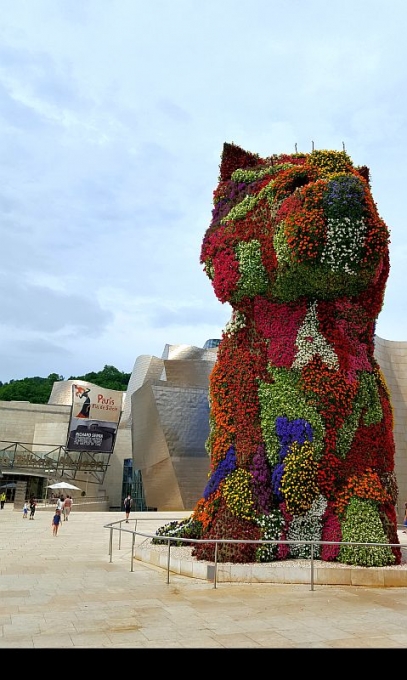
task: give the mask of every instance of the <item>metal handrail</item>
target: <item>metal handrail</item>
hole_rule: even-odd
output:
[[[131,573],[133,569],[135,537],[140,536],[144,538],[156,539],[158,538],[164,542],[167,541],[168,548],[167,569],[167,584],[169,584],[170,564],[170,551],[172,542],[180,542],[194,544],[215,544],[215,558],[213,563],[209,562],[214,565],[214,583],[213,587],[217,588],[218,544],[241,544],[274,545],[309,545],[311,549],[310,564],[310,590],[314,591],[314,547],[326,545],[388,547],[402,548],[400,543],[394,544],[370,542],[328,541],[306,540],[248,539],[191,539],[164,535],[160,535],[137,531],[137,519],[135,519],[135,530],[120,527],[125,520],[120,520],[103,526],[110,529],[109,551],[110,561],[113,562],[113,530],[119,530],[119,550],[121,547],[121,533],[124,531],[133,535],[131,557]],[[353,567],[357,565],[349,565]]]

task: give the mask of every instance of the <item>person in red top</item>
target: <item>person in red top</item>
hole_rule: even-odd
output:
[[[68,521],[69,517],[72,507],[73,501],[71,497],[68,494],[64,501],[63,506],[64,521]]]

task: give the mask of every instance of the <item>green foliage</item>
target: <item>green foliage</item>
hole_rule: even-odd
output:
[[[311,298],[318,298],[322,300],[331,300],[341,296],[356,297],[365,289],[372,275],[373,268],[366,267],[358,273],[358,276],[351,276],[345,271],[333,271],[325,264],[294,262],[288,259],[288,254],[283,234],[277,234],[275,242],[277,249],[280,265],[273,288],[273,294],[279,301],[286,302],[294,301],[304,296]]]
[[[48,403],[54,382],[65,380],[64,376],[53,373],[46,378],[36,377],[26,378],[19,380],[11,380],[7,383],[0,383],[0,400],[5,401],[28,401],[35,404],[43,404]],[[68,380],[81,380],[92,383],[100,387],[122,391],[126,391],[131,374],[122,372],[112,366],[105,365],[104,370],[97,372],[92,372],[82,376],[71,376]]]
[[[360,499],[355,497],[350,500],[346,513],[346,517],[342,527],[342,542],[361,543],[388,543],[379,514],[378,505],[375,501]],[[394,564],[395,557],[389,546],[355,546],[341,545],[338,561],[345,563],[369,567],[373,566],[380,567]]]
[[[81,380],[92,383],[103,388],[123,391],[127,390],[129,380],[130,380],[131,373],[125,373],[120,371],[113,366],[105,365],[102,371],[96,372],[91,372],[82,376],[71,376],[68,380]]]
[[[337,452],[341,457],[345,457],[351,447],[353,439],[361,418],[363,414],[363,421],[366,426],[379,423],[382,419],[383,415],[377,381],[375,375],[365,372],[361,372],[360,377],[360,386],[355,400],[352,414],[349,415],[341,429],[338,431],[337,442]]]
[[[316,458],[319,459],[323,448],[324,426],[322,419],[316,410],[303,395],[299,386],[300,372],[294,369],[277,368],[269,366],[269,371],[274,380],[273,384],[260,381],[258,391],[260,406],[260,417],[266,448],[267,457],[271,465],[275,465],[279,460],[280,443],[275,428],[276,419],[282,412],[288,419],[303,418],[312,424],[314,436],[313,445]]]
[[[38,404],[47,403],[54,383],[55,382],[64,378],[56,374],[50,374],[47,378],[35,377],[18,380],[12,380],[8,383],[4,383],[0,388],[0,400],[7,401],[27,401]]]
[[[256,239],[246,242],[239,242],[236,247],[239,263],[239,268],[241,275],[239,283],[238,297],[248,296],[253,297],[258,294],[262,294],[266,292],[269,284],[268,277],[261,260],[261,249],[260,242]]]

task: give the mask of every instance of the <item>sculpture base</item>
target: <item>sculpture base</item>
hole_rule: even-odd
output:
[[[217,568],[216,581],[220,583],[236,582],[245,583],[306,584],[311,584],[312,577],[314,585],[331,585],[377,587],[407,587],[407,534],[398,531],[403,556],[401,565],[382,567],[365,567],[313,560],[313,577],[311,573],[311,561],[298,559],[266,563],[235,564],[231,563],[218,563]],[[214,563],[198,560],[191,555],[192,549],[187,547],[171,547],[169,573],[214,582],[215,572]],[[135,559],[147,564],[167,570],[168,566],[168,547],[163,545],[155,545],[148,539],[135,548]]]

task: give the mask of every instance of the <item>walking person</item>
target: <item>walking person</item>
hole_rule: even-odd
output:
[[[6,499],[6,493],[4,492],[2,492],[0,496],[0,503],[1,509],[4,509],[4,507]]]
[[[27,501],[25,501],[23,507],[23,519],[26,519],[28,516],[28,512],[29,506]]]
[[[29,502],[30,514],[29,519],[33,521],[34,517],[36,509],[36,501],[34,497],[31,497]]]
[[[73,502],[72,497],[68,494],[64,501],[63,506],[64,521],[68,521],[72,506]]]
[[[53,535],[57,537],[59,527],[61,523],[61,515],[60,511],[56,510],[52,520],[52,525]]]
[[[124,507],[126,518],[126,523],[130,522],[129,521],[129,517],[132,505],[132,500],[130,494],[128,494],[128,495],[124,500]]]

